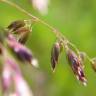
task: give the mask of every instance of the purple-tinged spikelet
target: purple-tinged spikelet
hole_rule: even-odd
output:
[[[27,48],[22,44],[16,41],[14,37],[12,35],[8,35],[10,36],[7,38],[7,43],[9,48],[12,49],[19,59],[21,60],[29,63],[36,67],[38,67],[38,62],[37,61],[33,56],[30,50]]]
[[[4,96],[33,96],[33,95],[29,87],[23,77],[20,70],[19,66],[14,59],[10,57],[11,58],[6,58],[6,57],[5,55],[5,59],[4,63],[5,61],[4,65],[2,77],[2,86],[4,94]],[[15,93],[13,94],[11,91],[10,93],[10,89],[13,85]]]
[[[54,72],[57,62],[58,64],[59,53],[60,55],[61,46],[60,42],[56,42],[53,47],[51,53],[51,65]]]
[[[25,43],[27,40],[30,32],[29,28],[23,27],[22,27],[17,30],[16,31],[17,34],[19,34],[18,42],[23,43],[21,44],[25,44]]]
[[[8,26],[8,30],[10,34],[14,35],[14,36],[19,43],[25,44],[25,43],[27,40],[30,32],[32,31],[30,27],[32,25],[27,22],[24,22],[28,20],[18,20],[13,22]]]
[[[25,24],[23,20],[17,20],[19,21],[15,21],[11,23],[8,27],[9,30],[11,30],[11,32],[14,32],[18,29],[25,26]]]
[[[87,84],[87,80],[85,76],[83,68],[80,60],[76,54],[74,53],[76,52],[74,52],[70,49],[67,50],[67,55],[68,61],[77,79],[80,80],[85,86]]]

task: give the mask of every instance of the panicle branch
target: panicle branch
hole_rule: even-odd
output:
[[[33,22],[37,22],[37,23],[39,22],[44,25],[48,27],[51,31],[52,32],[54,33],[57,39],[56,43],[53,46],[51,53],[51,64],[53,71],[54,71],[58,62],[59,56],[62,51],[63,51],[62,49],[64,48],[66,53],[67,59],[70,65],[73,72],[78,80],[80,81],[85,85],[87,84],[87,80],[85,76],[84,69],[84,62],[85,58],[89,61],[92,66],[93,70],[96,71],[96,58],[94,59],[95,58],[91,59],[84,51],[83,53],[79,51],[79,49],[71,42],[60,32],[55,28],[49,24],[37,17],[31,14],[16,4],[8,0],[2,0],[0,1],[6,3],[22,12],[32,18],[28,20],[24,20],[27,21],[31,21],[30,24]],[[27,35],[28,35],[30,30],[25,27],[25,23],[21,21],[16,21],[14,22],[10,25],[8,27],[9,33],[10,31],[11,35],[16,34],[20,37],[19,38],[17,37],[18,38],[15,37],[16,40],[14,40],[14,36],[11,36],[12,38],[10,39],[10,34],[7,40],[8,45],[13,51],[15,53],[19,56],[19,58],[23,60],[23,61],[32,62],[32,58],[33,58],[32,54],[30,54],[30,52],[21,44],[25,44],[25,43],[27,39]],[[16,33],[11,33],[14,32]],[[0,52],[1,54],[1,49]],[[20,47],[17,47],[18,46]]]

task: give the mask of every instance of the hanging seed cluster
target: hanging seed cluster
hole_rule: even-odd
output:
[[[74,74],[77,79],[77,80],[81,81],[84,86],[88,85],[87,84],[87,81],[84,70],[84,63],[85,59],[88,59],[90,62],[92,67],[95,72],[96,72],[96,58],[91,59],[89,60],[88,55],[87,57],[86,53],[82,52],[77,52],[77,50],[72,50],[75,48],[72,48],[73,46],[70,47],[69,45],[71,44],[65,41],[64,42],[64,38],[63,40],[59,41],[61,40],[56,41],[56,42],[53,46],[51,52],[51,64],[53,72],[54,72],[55,68],[56,70],[56,66],[58,63],[60,53],[64,50],[60,50],[63,48],[64,48],[66,54],[66,58],[69,64],[69,65],[71,68]]]
[[[37,61],[30,50],[25,46],[25,43],[27,39],[28,35],[31,31],[30,29],[31,26],[32,25],[23,20],[17,20],[19,21],[12,22],[7,28],[3,30],[2,28],[0,31],[0,57],[2,61],[1,64],[2,62],[2,75],[1,79],[2,83],[3,96],[33,96],[33,95],[28,85],[27,86],[27,82],[24,79],[19,66],[18,62],[23,62],[21,63],[26,64],[28,63],[34,66],[34,67],[38,67],[38,65]],[[11,90],[12,86],[14,90],[13,91]]]

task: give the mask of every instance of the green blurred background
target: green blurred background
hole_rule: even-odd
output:
[[[26,65],[21,68],[23,72],[24,76],[31,88],[34,94],[34,96],[96,96],[96,74],[91,68],[90,64],[86,60],[85,65],[85,71],[88,81],[88,85],[85,87],[77,81],[71,70],[71,69],[67,62],[65,52],[62,53],[59,60],[59,64],[57,65],[56,72],[52,74],[50,63],[50,54],[52,46],[56,40],[56,38],[54,34],[45,26],[39,23],[34,25],[33,30],[30,34],[29,38],[26,44],[32,51],[37,59],[38,57],[40,67],[39,69],[35,69],[30,66],[31,65],[26,66]],[[51,25],[58,29],[73,43],[82,51],[84,51],[88,53],[90,57],[95,57],[96,53],[95,48],[96,50],[96,4],[96,0],[50,0],[50,3],[48,13],[46,16],[43,16],[36,11],[32,6],[29,0],[9,0],[17,4],[29,12],[42,19]],[[27,16],[15,8],[12,7],[7,4],[0,2],[0,26],[5,27],[13,21],[23,19],[28,19],[31,18]]]

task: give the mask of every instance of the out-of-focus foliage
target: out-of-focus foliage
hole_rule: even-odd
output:
[[[52,46],[54,43],[56,39],[55,35],[45,26],[39,23],[40,24],[35,24],[33,27],[33,31],[31,32],[28,40],[26,44],[32,51],[39,61],[40,68],[38,69],[31,68],[28,64],[28,66],[21,66],[23,73],[23,74],[31,87],[35,95],[36,96],[96,96],[95,87],[96,89],[96,75],[91,68],[90,64],[86,61],[85,64],[85,72],[87,73],[88,85],[87,87],[82,86],[75,78],[69,66],[64,52],[61,55],[59,59],[59,64],[57,65],[56,72],[53,74],[50,67],[50,55]],[[96,50],[95,52],[96,46],[95,42],[96,40],[96,0],[50,0],[50,3],[48,13],[46,16],[42,16],[35,10],[33,8],[30,0],[10,0],[13,2],[17,4],[29,12],[41,18],[53,26],[54,26],[62,32],[65,36],[69,38],[69,40],[77,46],[81,51],[85,51],[90,55],[88,56],[94,57],[96,54]],[[21,19],[28,19],[31,18],[22,13],[18,10],[4,3],[0,3],[0,26],[4,27],[8,26],[10,22]]]

